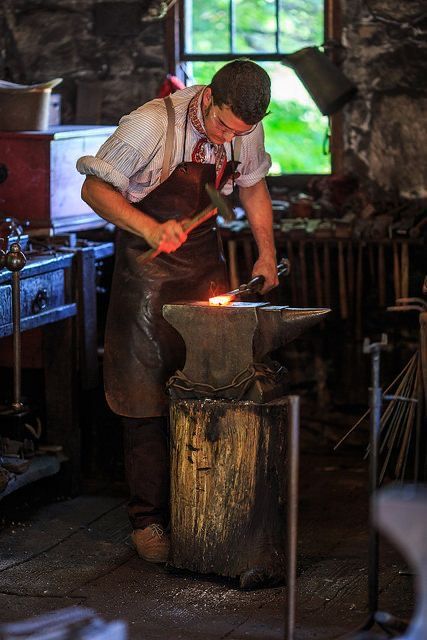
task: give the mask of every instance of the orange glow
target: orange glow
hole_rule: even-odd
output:
[[[228,304],[233,300],[233,296],[227,295],[222,295],[218,296],[209,298],[209,304],[214,305],[223,306]]]

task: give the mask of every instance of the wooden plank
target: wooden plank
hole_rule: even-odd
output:
[[[129,622],[129,640],[145,638],[152,640],[239,640],[250,638],[261,640],[282,640],[285,589],[277,588],[246,592],[237,589],[237,582],[182,572],[170,573],[162,567],[143,562],[133,553],[126,539],[129,528],[123,502],[126,496],[110,497],[96,494],[41,507],[23,503],[16,511],[21,522],[12,524],[14,516],[10,513],[0,533],[0,567],[8,561],[10,569],[0,573],[0,621],[17,620],[72,604],[84,604],[108,619],[123,618]],[[367,601],[366,569],[367,561],[367,468],[360,450],[325,455],[317,440],[310,454],[303,453],[301,460],[299,551],[299,569],[296,628],[297,640],[330,640],[356,628],[365,618]],[[398,575],[403,562],[396,550],[381,542],[380,606],[398,616],[407,617],[413,609],[412,579]],[[82,576],[73,564],[76,557],[79,567],[87,559],[91,569]],[[39,592],[27,593],[36,578]],[[115,562],[108,563],[111,549]],[[321,597],[316,600],[315,589]]]
[[[28,596],[42,595],[63,597],[85,583],[113,570],[135,554],[134,550],[127,542],[130,531],[125,506],[120,506],[93,520],[86,526],[81,526],[68,532],[68,536],[64,537],[60,542],[34,555],[28,560],[2,570],[1,575],[2,591]]]
[[[3,612],[1,619],[1,623],[21,621],[32,617],[36,615],[47,613],[75,605],[84,605],[83,601],[76,598],[72,598],[66,597],[62,598],[50,597],[30,597],[26,598],[12,597],[11,594],[4,594],[0,593],[0,608]]]
[[[118,608],[124,618],[128,620],[131,638],[139,639],[162,640],[178,639],[219,640],[223,638],[234,638],[234,630],[239,628],[248,618],[259,624],[258,630],[262,629],[263,633],[249,637],[272,639],[271,631],[267,626],[275,615],[277,625],[281,625],[284,589],[279,588],[247,592],[237,589],[235,582],[208,579],[182,572],[174,574],[134,557],[111,573],[103,576],[95,582],[88,583],[72,593],[72,597],[84,597],[96,611],[111,611]]]
[[[71,536],[81,527],[90,527],[91,523],[97,520],[110,511],[116,509],[123,510],[123,497],[93,496],[83,496],[74,499],[39,507],[35,513],[30,505],[22,505],[3,522],[0,532],[0,573],[4,570],[23,563],[43,553],[47,554],[49,550]]]
[[[331,606],[339,606],[349,598],[354,601],[354,592],[366,590],[367,576],[366,565],[359,558],[353,559],[331,558],[315,564],[301,576],[298,582],[299,599],[303,601],[305,611],[314,611]]]

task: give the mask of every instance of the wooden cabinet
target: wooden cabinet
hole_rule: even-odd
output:
[[[74,319],[78,307],[72,281],[73,254],[58,254],[31,257],[20,273],[21,311],[21,331],[25,335],[31,335],[31,329],[41,330],[46,421],[43,432],[44,445],[61,445],[71,473],[69,488],[72,492],[77,485],[80,471],[80,433],[76,400],[76,360],[77,356]],[[0,273],[0,351],[13,331],[11,307],[12,273],[4,269]],[[60,464],[56,458],[43,456],[32,459],[29,469],[1,492],[0,499],[12,491],[32,481],[57,472]],[[27,410],[14,412],[9,405],[0,407],[0,435],[10,437],[11,425],[17,434],[15,439],[20,440],[20,425],[26,421]]]
[[[21,312],[21,330],[23,331],[72,316],[76,314],[76,303],[68,299],[70,295],[70,269],[72,262],[72,255],[63,255],[37,258],[29,261],[21,273],[20,282]],[[11,273],[3,270],[0,275],[0,337],[10,335],[12,331],[12,296]]]
[[[84,155],[95,155],[98,149],[116,128],[112,126],[102,126],[62,125],[43,131],[24,131],[14,132],[0,131],[0,217],[11,216],[23,221],[30,220],[32,232],[48,233],[90,229],[105,225],[105,221],[98,216],[81,200],[80,193],[84,177],[78,173],[75,166],[78,158]]]

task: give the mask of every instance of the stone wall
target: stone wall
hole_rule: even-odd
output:
[[[346,169],[357,173],[366,186],[377,196],[387,193],[408,198],[427,196],[427,8],[424,0],[408,0],[404,2],[393,0],[342,0],[343,24],[342,42],[345,48],[344,70],[358,87],[358,97],[345,107],[344,143]]]
[[[62,123],[75,123],[79,110],[90,104],[102,124],[115,124],[120,116],[154,96],[166,72],[164,20],[151,20],[152,6],[157,0],[123,1],[69,0],[3,0],[0,6],[0,78],[16,82],[33,83],[60,76],[65,79],[58,89],[62,96]],[[362,182],[376,195],[387,191],[406,197],[426,197],[427,99],[427,18],[420,17],[425,8],[425,0],[341,0],[343,24],[344,70],[358,87],[358,95],[344,110],[345,168],[359,175]]]
[[[0,78],[14,82],[31,84],[62,76],[65,81],[57,88],[62,97],[62,123],[75,123],[78,104],[82,110],[92,100],[92,107],[102,124],[115,124],[120,116],[154,97],[166,72],[165,51],[164,20],[152,20],[154,0],[99,2],[92,0],[4,0],[0,4]]]

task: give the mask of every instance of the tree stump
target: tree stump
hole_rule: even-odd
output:
[[[172,541],[171,566],[200,573],[211,573],[240,579],[240,587],[246,588],[279,583],[285,576],[286,520],[285,516],[287,399],[282,398],[267,404],[220,400],[176,400],[171,403],[171,524]]]

